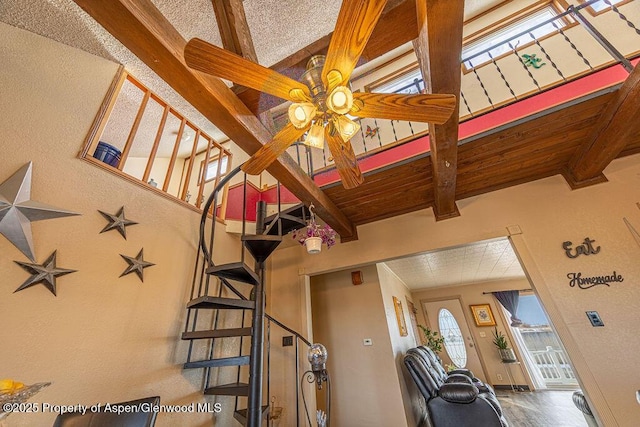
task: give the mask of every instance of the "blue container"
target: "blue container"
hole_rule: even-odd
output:
[[[100,141],[97,146],[93,155],[93,157],[101,161],[114,167],[118,167],[121,157],[121,151],[111,145],[104,142]]]

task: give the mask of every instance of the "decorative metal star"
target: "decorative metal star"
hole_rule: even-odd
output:
[[[138,275],[139,279],[143,282],[143,269],[156,264],[148,262],[143,259],[143,247],[135,258],[127,256],[120,254],[120,255],[129,265],[125,270],[120,276],[121,277],[129,274],[134,272]]]
[[[41,264],[26,263],[17,261],[14,262],[33,275],[14,291],[14,293],[22,290],[37,284],[44,284],[56,297],[56,277],[76,272],[76,270],[57,268],[56,263],[56,258],[57,250],[56,250]]]
[[[32,161],[21,168],[0,185],[0,233],[4,236],[26,256],[35,263],[35,258],[32,237],[31,222],[36,221],[69,216],[80,215],[74,212],[59,209],[55,207],[30,200],[32,173]]]
[[[124,209],[123,205],[115,215],[104,212],[99,210],[99,211],[109,222],[103,229],[100,233],[102,233],[113,229],[117,229],[122,236],[126,239],[126,226],[134,225],[138,223],[125,218]]]

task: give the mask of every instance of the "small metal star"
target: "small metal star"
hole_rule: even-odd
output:
[[[32,237],[31,222],[61,217],[79,215],[78,213],[59,209],[55,207],[31,200],[32,165],[30,161],[5,181],[0,184],[0,234],[2,234],[26,256],[35,263],[34,251]]]
[[[57,251],[54,251],[42,265],[36,264],[13,261],[27,271],[32,274],[21,286],[14,291],[14,293],[22,290],[37,284],[44,284],[56,297],[56,277],[75,272],[78,270],[56,268],[56,255]]]
[[[109,222],[103,229],[100,233],[102,233],[113,229],[117,229],[122,236],[126,239],[126,226],[134,225],[138,223],[125,218],[124,209],[123,205],[115,215],[104,212],[99,210],[98,212],[102,214]]]
[[[125,270],[120,276],[121,277],[129,274],[134,272],[138,275],[139,279],[143,282],[143,269],[156,264],[148,262],[143,259],[143,247],[135,258],[127,256],[120,254],[120,255],[129,265]]]

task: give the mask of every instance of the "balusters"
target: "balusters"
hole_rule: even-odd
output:
[[[582,60],[589,68],[590,70],[594,70],[590,63],[584,56],[582,53],[569,38],[563,30],[554,22],[552,22],[552,25],[558,30],[559,34],[561,34],[566,42],[567,42],[574,51]]]
[[[508,44],[510,48],[511,48],[513,53],[517,58],[531,79],[538,89],[539,92],[541,90],[540,86],[523,60],[519,55],[516,49],[517,47],[517,43],[514,47],[510,41]]]

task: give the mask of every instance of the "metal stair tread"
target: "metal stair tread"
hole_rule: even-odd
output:
[[[243,262],[234,262],[236,263],[231,263],[214,266],[207,268],[206,273],[209,274],[227,279],[241,282],[253,285],[257,285],[259,281],[259,277],[257,275],[248,265]]]
[[[205,395],[214,395],[237,396],[248,396],[249,389],[249,385],[246,383],[237,382],[239,383],[235,383],[219,385],[207,388],[204,392]]]
[[[193,331],[183,332],[181,338],[184,340],[205,339],[214,338],[233,337],[246,336],[250,336],[252,330],[249,326],[244,328],[233,328],[221,329],[207,330]]]
[[[242,424],[244,425],[246,423],[248,410],[247,408],[243,409],[235,410],[234,414],[234,418]],[[270,409],[269,405],[262,405],[262,416],[264,417],[268,415]]]
[[[183,365],[184,369],[193,369],[209,367],[236,366],[241,366],[248,365],[250,357],[247,355],[241,356],[222,358],[202,360],[197,361],[187,362]]]
[[[245,246],[257,262],[263,262],[272,254],[282,241],[282,237],[277,235],[246,235],[241,237]]]
[[[284,214],[292,216],[301,219],[307,219],[310,215],[308,208],[304,204],[300,203],[294,206],[293,206],[281,211],[280,214]],[[275,213],[265,218],[265,223],[268,224],[274,221],[278,217],[279,213]]]
[[[277,215],[275,219],[271,222],[265,233],[265,234],[270,235],[278,235],[278,221],[282,222],[282,235],[286,235],[291,231],[304,227],[307,225],[305,221],[300,218],[286,214],[282,213]]]
[[[255,302],[250,300],[245,300],[234,298],[230,298],[207,296],[203,296],[194,299],[187,303],[187,308],[190,309],[255,309]]]

